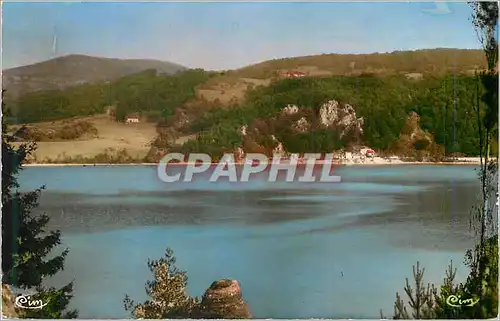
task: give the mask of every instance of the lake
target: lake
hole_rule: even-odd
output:
[[[160,259],[168,246],[174,250],[178,266],[188,272],[190,295],[201,296],[214,280],[222,278],[237,279],[255,318],[380,318],[379,309],[388,317],[392,317],[395,292],[403,292],[406,277],[412,278],[412,266],[419,260],[425,271],[426,282],[441,282],[450,259],[459,269],[457,275],[462,280],[468,273],[462,263],[466,249],[472,246],[468,223],[470,211],[476,200],[479,185],[474,166],[397,165],[393,166],[348,166],[336,168],[336,174],[342,177],[341,183],[270,183],[259,177],[247,183],[209,182],[207,176],[190,183],[164,183],[158,180],[155,166],[29,167],[22,171],[20,182],[24,191],[46,184],[38,210],[51,216],[50,228],[63,231],[63,244],[70,249],[64,270],[47,283],[58,286],[75,278],[75,294],[71,307],[79,309],[81,318],[112,318],[129,317],[122,304],[125,293],[140,301],[146,299],[144,284],[151,276],[146,265],[147,259]]]

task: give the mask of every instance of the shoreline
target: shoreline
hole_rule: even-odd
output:
[[[428,162],[406,161],[396,160],[392,161],[386,160],[369,160],[361,162],[351,161],[345,161],[333,164],[333,166],[392,166],[415,165],[441,166],[446,165],[460,166],[471,165],[480,165],[480,161],[479,158],[470,158],[469,160],[461,159],[456,161],[440,162]],[[125,166],[158,166],[159,163],[31,163],[29,164],[23,164],[22,167],[96,167]],[[184,163],[173,163],[167,166],[186,166],[191,164],[184,161]],[[323,161],[317,161],[315,165],[324,165]],[[243,166],[245,163],[238,163],[237,166]],[[211,166],[215,166],[219,163],[212,163]],[[305,166],[306,162],[298,165],[301,166]]]

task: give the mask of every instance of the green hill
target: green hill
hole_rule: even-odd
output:
[[[274,59],[227,72],[225,76],[213,79],[210,83],[215,83],[224,79],[246,78],[265,79],[275,77],[283,71],[303,71],[312,76],[351,75],[358,75],[364,73],[371,73],[379,75],[387,75],[411,73],[421,73],[431,75],[444,75],[448,73],[468,73],[475,69],[484,68],[485,64],[484,52],[480,50],[438,48],[412,51],[397,51],[390,53],[352,54],[326,54],[278,59]]]
[[[25,94],[15,99],[7,96],[6,105],[12,110],[15,123],[31,123],[60,120],[73,117],[97,115],[107,113],[110,108],[115,110],[117,120],[122,120],[128,113],[140,113],[144,117],[154,121],[172,114],[174,110],[180,107],[190,99],[194,98],[196,86],[206,81],[215,74],[197,69],[191,69],[171,75],[159,73],[155,70],[147,70],[109,82],[79,85],[63,90],[51,90],[39,91]]]
[[[243,101],[245,91],[249,88],[269,84],[270,80],[283,78],[288,71],[300,71],[311,77],[329,77],[337,75],[354,76],[365,74],[371,74],[382,77],[386,76],[403,75],[416,78],[434,76],[441,76],[449,74],[473,74],[475,70],[485,68],[484,53],[480,50],[456,49],[439,49],[434,49],[411,51],[398,51],[390,53],[356,54],[327,54],[310,56],[276,59],[244,67],[240,69],[227,71],[222,75],[211,79],[199,88],[199,94],[205,99],[212,102],[219,102],[225,105],[229,105],[236,101]]]
[[[172,63],[155,60],[135,59],[118,59],[95,57],[83,55],[69,55],[25,66],[8,69],[3,71],[3,88],[6,89],[10,96],[17,96],[34,91],[51,90],[58,90],[83,84],[115,80],[122,77],[150,69],[154,69],[161,73],[173,74],[179,71],[185,70],[188,68]]]

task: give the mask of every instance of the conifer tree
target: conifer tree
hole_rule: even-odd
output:
[[[485,55],[488,69],[478,74],[478,87],[475,94],[477,99],[475,109],[477,114],[480,158],[481,162],[479,173],[481,188],[479,204],[474,210],[470,222],[477,238],[476,246],[466,253],[465,262],[470,271],[466,281],[457,285],[453,284],[456,271],[450,266],[443,284],[439,290],[432,285],[432,292],[421,292],[413,293],[408,281],[405,289],[410,301],[410,306],[414,312],[411,317],[407,311],[403,301],[397,292],[396,297],[394,319],[426,318],[449,319],[478,319],[493,318],[498,316],[498,216],[493,215],[498,212],[498,156],[494,159],[490,158],[490,150],[493,136],[498,134],[498,41],[496,33],[498,29],[498,19],[499,15],[497,2],[482,2],[474,1],[469,3],[473,10],[472,21]],[[459,307],[451,306],[446,301],[451,296],[477,300],[477,304],[470,306],[463,305]],[[417,272],[413,271],[417,288],[422,287],[423,270],[419,270],[417,263]],[[425,316],[420,313],[422,306],[416,303],[425,301],[428,305]]]
[[[498,216],[494,216],[498,211],[497,203],[498,195],[498,154],[496,158],[490,158],[490,152],[493,136],[498,134],[498,35],[498,2],[471,2],[470,4],[473,10],[472,21],[485,55],[488,69],[478,74],[482,87],[482,93],[477,105],[477,111],[479,118],[479,129],[481,165],[479,176],[481,183],[481,192],[480,203],[471,218],[471,224],[474,228],[477,239],[475,248],[467,252],[466,262],[470,269],[470,273],[465,285],[465,291],[478,297],[481,303],[468,310],[464,317],[475,318],[492,318],[497,316],[498,309]]]
[[[124,307],[134,318],[163,319],[196,318],[196,314],[199,306],[199,299],[188,295],[187,290],[187,273],[177,268],[176,263],[176,259],[171,249],[167,247],[164,257],[158,260],[148,260],[147,264],[150,271],[154,277],[154,281],[146,281],[146,292],[150,299],[142,303],[136,303],[126,294],[124,301]]]
[[[68,248],[59,255],[53,256],[52,250],[61,244],[61,231],[45,231],[49,219],[48,215],[33,215],[32,210],[38,206],[38,200],[44,186],[30,192],[23,193],[19,192],[18,176],[27,158],[36,148],[36,143],[26,143],[16,148],[12,143],[14,138],[7,133],[7,120],[10,115],[2,99],[2,256],[2,282],[23,289],[34,289],[37,293],[31,296],[32,300],[39,299],[48,304],[41,309],[28,309],[21,311],[23,317],[32,318],[77,318],[77,311],[66,311],[73,292],[73,281],[60,289],[52,287],[48,288],[43,285],[44,278],[52,276],[64,268],[64,261],[68,253]]]

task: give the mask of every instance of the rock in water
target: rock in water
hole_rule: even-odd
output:
[[[214,282],[212,284],[202,297],[199,314],[200,314],[200,318],[215,319],[246,319],[251,318],[251,314],[247,305],[243,298],[240,286],[237,280],[222,279]]]

